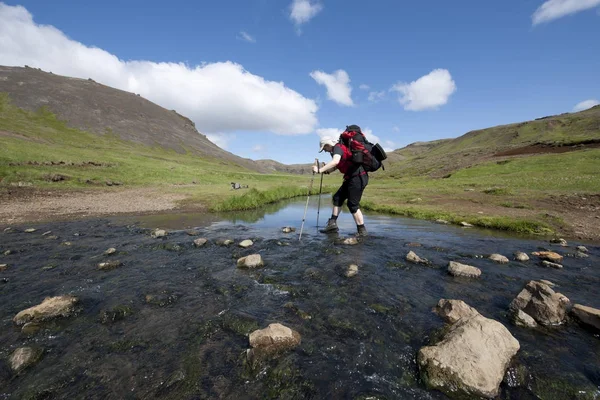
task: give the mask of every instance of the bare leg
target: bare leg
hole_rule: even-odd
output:
[[[338,217],[340,212],[341,208],[342,207],[334,206],[332,211],[332,215],[337,217],[337,215]]]
[[[356,225],[364,225],[364,220],[363,215],[360,209],[355,212],[357,213],[352,214],[355,221]]]

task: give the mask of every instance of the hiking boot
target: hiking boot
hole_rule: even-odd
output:
[[[330,218],[327,223],[327,224],[324,228],[319,231],[322,233],[329,233],[338,232],[339,230],[336,220]]]
[[[366,228],[363,224],[362,226],[357,226],[357,236],[359,236],[363,237],[368,235]]]

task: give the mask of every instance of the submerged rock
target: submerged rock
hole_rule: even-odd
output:
[[[459,223],[461,224],[460,225],[464,227],[473,227],[473,225],[464,221],[463,221]]]
[[[208,241],[206,238],[198,238],[193,241],[195,247],[201,247],[205,245]]]
[[[515,259],[516,260],[522,262],[530,261],[529,260],[530,258],[529,257],[526,253],[518,251],[514,253]]]
[[[290,233],[295,232],[296,229],[292,227],[284,227],[283,229],[282,227],[282,232],[285,233]]]
[[[39,361],[43,353],[42,349],[31,347],[23,347],[15,350],[10,357],[9,361],[12,370],[17,373],[33,365]]]
[[[358,265],[354,264],[350,264],[345,272],[345,276],[349,278],[352,277],[356,276],[358,273],[359,269]]]
[[[264,263],[260,254],[254,254],[244,257],[243,257],[237,260],[237,266],[239,267],[250,268],[255,268],[260,267],[264,265]]]
[[[560,264],[544,260],[542,261],[542,265],[546,267],[558,269],[562,269],[564,267]]]
[[[178,296],[175,294],[171,294],[165,292],[158,294],[148,294],[144,297],[147,304],[155,305],[160,307],[164,307],[173,304],[178,301]]]
[[[557,253],[548,251],[542,251],[538,252],[533,252],[532,254],[542,259],[553,262],[560,262],[563,260],[563,256]]]
[[[576,247],[577,250],[584,253],[588,253],[588,249],[584,246],[581,245]]]
[[[467,304],[463,301],[459,300],[453,300],[441,299],[438,303],[434,310],[434,312],[447,322],[450,323],[454,323],[463,318],[469,318],[474,316],[479,315],[478,311]]]
[[[42,232],[42,236],[46,236],[52,233],[52,231],[47,231],[43,233]]]
[[[38,230],[34,228],[27,228],[29,229],[25,229],[24,232],[27,233],[32,233]]]
[[[8,269],[8,265],[6,264],[0,264],[0,272],[6,271]]]
[[[424,264],[429,262],[427,261],[429,260],[420,258],[417,254],[412,251],[410,251],[406,256],[406,260],[410,262],[417,263],[422,263]]]
[[[600,331],[600,309],[598,309],[578,304],[575,304],[572,309],[572,314],[583,323]]]
[[[235,242],[231,239],[217,239],[216,244],[220,246],[228,246],[234,243]]]
[[[196,236],[200,235],[200,232],[197,230],[193,230],[193,229],[191,230],[187,230],[185,231],[188,236]]]
[[[116,253],[118,251],[114,248],[111,248],[107,249],[104,253],[104,255],[111,255]]]
[[[429,388],[439,390],[451,396],[478,396],[490,398],[499,395],[499,388],[511,359],[516,354],[520,347],[519,343],[501,323],[483,316],[466,304],[461,304],[458,308],[466,311],[464,316],[451,325],[441,341],[435,345],[422,347],[418,352],[417,361],[422,379]]]
[[[58,236],[54,235],[49,235],[51,236],[47,236],[46,239],[49,240],[54,240],[58,239]]]
[[[534,319],[528,314],[521,310],[517,310],[513,315],[513,322],[518,326],[533,328],[537,327],[538,325]]]
[[[547,284],[537,281],[530,281],[511,303],[509,307],[512,312],[516,313],[520,310],[532,317],[537,322],[542,325],[554,325],[561,324],[565,317],[567,308],[570,303],[569,299],[561,293],[554,292]]]
[[[489,257],[489,259],[498,263],[505,264],[509,263],[509,259],[506,257],[500,254],[491,254]]]
[[[78,301],[78,298],[68,295],[62,296],[48,297],[40,304],[22,311],[17,314],[13,319],[14,323],[18,325],[22,325],[28,322],[39,322],[59,317],[67,317],[73,314],[75,310],[75,306]]]
[[[299,345],[301,341],[301,337],[299,333],[279,323],[273,323],[266,328],[254,331],[249,336],[249,342],[251,347],[257,349],[270,353],[288,350],[293,348]]]
[[[165,230],[161,229],[155,229],[151,235],[154,238],[158,238],[165,237],[167,236],[167,232]]]
[[[577,258],[589,258],[589,255],[583,252],[579,251],[575,254],[576,259]]]
[[[113,261],[103,262],[98,264],[98,269],[105,271],[107,271],[115,269],[123,265],[122,262],[118,261],[119,260],[115,260]]]
[[[41,329],[41,325],[37,323],[31,322],[27,322],[29,323],[24,324],[21,330],[22,333],[28,336],[31,336],[36,334]]]
[[[3,255],[6,256],[7,256],[13,253],[12,252],[11,250],[7,250],[5,251],[4,251]]]
[[[101,323],[106,324],[115,322],[123,319],[132,314],[133,314],[133,309],[129,306],[124,305],[120,305],[111,309],[102,311],[100,314],[100,319]]]
[[[244,240],[239,243],[238,246],[244,248],[248,248],[254,245],[253,241],[248,239],[249,240]]]
[[[352,237],[344,239],[342,243],[345,245],[357,245],[359,242],[357,238],[355,237]]]
[[[481,276],[481,270],[478,268],[453,261],[449,261],[448,272],[452,275],[456,277],[461,277],[476,278]]]
[[[565,239],[561,238],[556,238],[558,239],[554,239],[550,240],[551,243],[561,245],[559,246],[567,247],[568,245],[567,241]]]
[[[446,224],[446,225],[450,223],[449,221],[442,219],[438,219],[434,222],[441,224]]]

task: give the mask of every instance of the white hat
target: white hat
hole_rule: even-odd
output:
[[[318,152],[322,152],[324,150],[324,146],[326,145],[335,146],[336,142],[334,139],[329,136],[325,136],[320,138],[320,151]]]

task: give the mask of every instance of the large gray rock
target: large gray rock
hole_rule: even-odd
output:
[[[438,303],[434,310],[434,312],[442,318],[449,323],[454,323],[463,318],[469,318],[474,316],[479,315],[478,311],[468,305],[464,301],[458,300],[453,300],[441,299]]]
[[[260,267],[264,265],[262,258],[260,254],[253,254],[248,256],[240,258],[237,262],[237,266],[243,268],[255,268]]]
[[[458,277],[464,277],[475,278],[481,276],[481,270],[475,267],[467,265],[452,261],[449,261],[448,272],[452,275]]]
[[[15,350],[10,357],[9,362],[12,370],[17,373],[33,365],[38,362],[44,352],[40,349],[31,347],[23,347]]]
[[[301,343],[301,337],[299,333],[279,323],[273,323],[266,328],[254,331],[249,336],[249,342],[251,347],[268,353],[292,349]]]
[[[532,254],[544,260],[546,260],[552,262],[558,263],[562,262],[563,258],[564,257],[555,252],[545,251],[541,251],[537,252],[533,252]]]
[[[471,397],[476,396],[492,398],[499,394],[499,387],[511,358],[516,354],[520,347],[519,343],[501,323],[470,311],[471,316],[464,316],[451,325],[448,331],[440,342],[432,346],[425,346],[419,350],[417,360],[422,379],[429,388],[439,390],[451,396],[464,396]],[[470,306],[463,304],[460,309],[469,310]]]
[[[576,317],[583,323],[600,331],[600,310],[591,307],[575,304],[572,310],[572,314]]]
[[[510,303],[510,309],[514,314],[521,310],[533,318],[538,323],[544,325],[554,325],[561,324],[565,317],[567,309],[570,303],[569,299],[561,293],[556,293],[547,284],[537,281],[530,281],[514,300]]]
[[[18,325],[22,325],[28,322],[38,322],[60,317],[67,317],[73,314],[75,310],[75,306],[78,301],[77,297],[66,295],[64,296],[48,297],[40,304],[22,311],[17,314],[13,319],[14,323]]]
[[[428,261],[429,260],[420,258],[415,252],[411,251],[409,251],[409,252],[406,256],[406,260],[413,263],[420,263],[424,264],[428,262]]]
[[[537,327],[538,325],[534,319],[528,314],[526,313],[522,310],[517,310],[513,315],[513,322],[518,326],[533,328]]]

